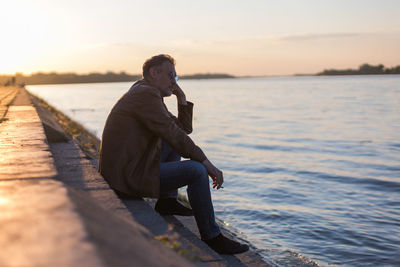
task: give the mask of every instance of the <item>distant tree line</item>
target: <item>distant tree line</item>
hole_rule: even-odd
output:
[[[187,75],[179,76],[179,79],[213,79],[230,78],[235,78],[235,76],[227,74],[215,73],[216,74],[207,73],[205,74],[199,74]]]
[[[400,65],[392,68],[385,68],[384,65],[380,64],[375,66],[367,64],[364,64],[360,66],[358,70],[351,69],[341,70],[331,69],[325,70],[322,72],[316,74],[318,75],[362,75],[383,74],[400,74]]]
[[[24,75],[20,73],[16,73],[15,75],[0,75],[0,83],[4,84],[13,77],[15,78],[17,84],[25,83],[26,84],[57,84],[80,83],[110,82],[116,82],[131,81],[139,79],[142,75],[131,75],[124,72],[116,73],[112,72],[108,72],[104,74],[100,73],[79,74],[73,73],[58,73],[54,72],[48,73],[38,72],[30,75]]]
[[[111,72],[103,73],[105,74],[99,73],[80,74],[72,73],[60,73],[52,72],[48,73],[38,72],[30,75],[25,75],[21,73],[17,73],[14,75],[0,75],[0,85],[25,84],[33,85],[38,84],[58,84],[81,83],[93,83],[116,82],[125,82],[134,81],[140,79],[143,75],[135,74],[128,74],[124,72],[117,73]],[[234,78],[234,76],[226,74],[211,74],[198,74],[179,76],[179,79],[204,79],[227,78]]]

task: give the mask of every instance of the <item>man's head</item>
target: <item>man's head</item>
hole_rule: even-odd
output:
[[[146,60],[143,66],[143,76],[146,81],[151,85],[155,87],[160,90],[162,96],[169,96],[172,94],[171,87],[176,83],[175,79],[176,75],[175,66],[175,60],[171,56],[164,54],[159,54],[161,55],[154,56]]]

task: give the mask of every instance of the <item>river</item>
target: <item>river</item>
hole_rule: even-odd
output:
[[[391,266],[400,265],[400,74],[377,76],[281,77],[202,80],[183,80],[179,82],[188,99],[194,103],[194,132],[190,135],[216,166],[223,170],[225,179],[224,189],[212,192],[216,216],[224,221],[238,236],[247,240],[269,261],[279,266],[316,265],[324,266],[330,264],[348,266],[387,265]],[[44,85],[27,86],[28,90],[44,99],[100,137],[107,115],[114,104],[129,88],[132,83],[115,83]],[[176,100],[172,97],[165,100],[171,112],[176,113]]]

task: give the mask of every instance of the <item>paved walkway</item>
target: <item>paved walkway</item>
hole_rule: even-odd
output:
[[[13,87],[1,87],[0,85],[0,122],[4,117],[9,105],[10,105],[13,100],[15,97],[18,91],[17,88]]]
[[[0,88],[1,110],[5,110],[0,124],[0,234],[0,266],[70,266],[77,265],[98,266],[102,265],[93,246],[87,240],[87,236],[62,183],[53,179],[57,173],[54,167],[50,151],[45,141],[45,137],[42,125],[34,107],[28,101],[21,105],[10,105],[19,89],[14,87]]]

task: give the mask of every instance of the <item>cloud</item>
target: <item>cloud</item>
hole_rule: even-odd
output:
[[[327,33],[325,34],[312,34],[292,35],[284,36],[280,38],[280,40],[285,41],[306,41],[311,40],[328,39],[349,38],[358,37],[362,35],[367,35],[364,33]]]

